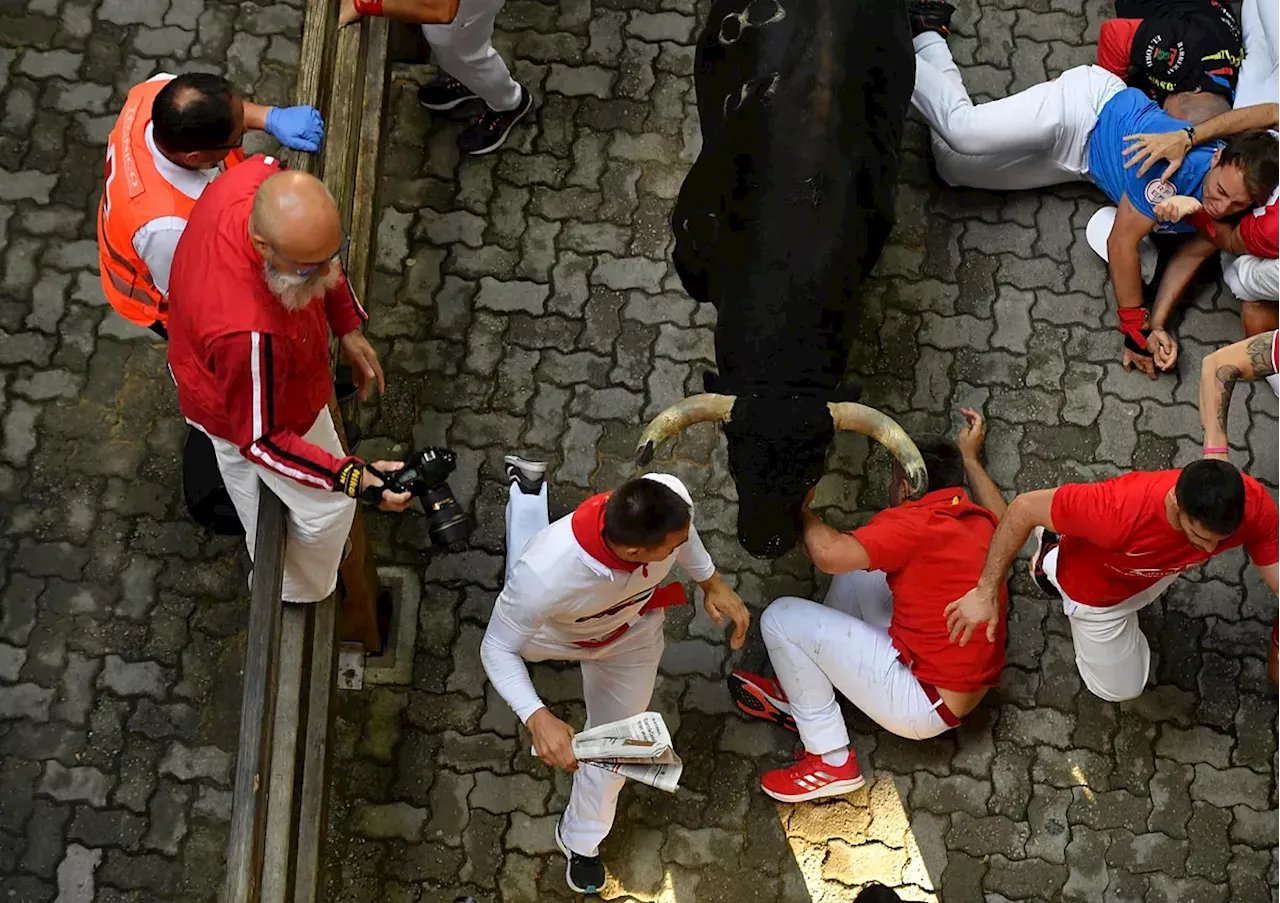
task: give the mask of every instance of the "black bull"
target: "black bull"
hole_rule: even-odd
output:
[[[739,541],[753,556],[776,557],[795,545],[803,496],[821,477],[834,424],[827,402],[855,400],[858,388],[841,386],[857,324],[859,288],[876,262],[893,225],[899,144],[914,82],[914,54],[903,0],[716,0],[698,45],[694,71],[703,147],[684,182],[672,214],[676,268],[689,295],[718,309],[715,343],[718,374],[707,374],[707,391],[737,397],[713,419],[725,419],[730,468],[739,492]],[[661,436],[650,426],[637,451],[639,463],[648,463]],[[915,487],[924,487],[923,465],[907,467]],[[712,416],[679,417],[676,428]]]

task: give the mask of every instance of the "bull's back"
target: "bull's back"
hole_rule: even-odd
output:
[[[875,262],[892,227],[898,146],[914,80],[914,61],[907,22],[900,0],[788,0],[784,6],[770,0],[722,0],[714,4],[698,49],[695,75],[703,137],[703,149],[686,179],[673,213],[677,267],[691,296],[718,305],[717,354],[721,374],[732,391],[746,391],[757,374],[765,374],[768,382],[830,387],[841,379],[855,322],[858,286]]]

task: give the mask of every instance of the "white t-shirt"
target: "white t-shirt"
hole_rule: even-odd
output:
[[[132,240],[133,247],[146,265],[157,288],[167,297],[171,265],[178,241],[186,225],[186,219],[176,216],[165,216],[154,219],[140,227],[135,233]],[[189,170],[172,163],[158,150],[153,137],[153,125],[149,122],[145,131],[146,145],[158,173],[172,186],[193,200],[198,199],[204,190],[222,171],[222,166],[201,170]],[[169,79],[171,75],[163,74],[155,77]]]
[[[698,583],[709,579],[715,572],[714,564],[691,522],[688,540],[666,559],[630,571],[615,571],[590,556],[574,538],[570,514],[549,525],[530,540],[496,601],[481,648],[481,657],[490,681],[522,721],[543,705],[535,690],[519,650],[533,637],[543,643],[568,645],[583,641],[597,641],[636,621],[655,590],[665,580],[676,562]],[[650,474],[645,477],[664,483],[692,506],[689,492],[678,478],[665,474]]]

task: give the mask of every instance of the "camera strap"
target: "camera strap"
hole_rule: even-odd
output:
[[[383,494],[387,480],[386,475],[370,464],[366,463],[364,469],[380,479],[384,485],[378,486],[370,486],[363,489],[359,496],[365,504],[376,507],[381,503]]]

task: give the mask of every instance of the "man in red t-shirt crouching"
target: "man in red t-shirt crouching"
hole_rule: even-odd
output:
[[[1280,522],[1275,501],[1259,483],[1223,460],[1201,459],[1178,471],[1136,472],[1094,484],[1072,484],[1020,494],[1009,507],[993,537],[979,584],[947,608],[949,626],[963,647],[978,626],[986,625],[989,639],[1003,623],[1004,606],[997,601],[1009,566],[1033,529],[1039,534],[1039,547],[1032,559],[1032,572],[1041,588],[1062,598],[1072,634],[1078,669],[1087,688],[1101,699],[1116,702],[1140,696],[1146,684],[1150,665],[1150,646],[1139,626],[1138,611],[1155,601],[1181,572],[1241,544],[1273,593],[1277,591]]]
[[[909,481],[896,463],[889,492],[891,506],[858,530],[844,534],[824,524],[805,506],[804,548],[820,571],[835,574],[824,604],[794,597],[779,598],[766,609],[760,624],[778,680],[738,671],[730,677],[730,689],[742,710],[798,731],[806,751],[796,765],[764,774],[761,785],[768,795],[788,803],[844,794],[864,785],[834,691],[838,690],[882,727],[908,739],[929,739],[957,725],[998,681],[1004,662],[1004,620],[1001,616],[991,638],[962,649],[950,644],[943,610],[956,594],[976,579],[1005,502],[979,461],[983,437],[983,419],[973,411],[963,410],[967,423],[956,442],[939,436],[916,440],[928,473],[930,492],[908,501]],[[1005,610],[1004,590],[998,593],[999,613]],[[977,505],[965,491],[966,478]]]

